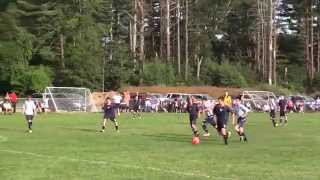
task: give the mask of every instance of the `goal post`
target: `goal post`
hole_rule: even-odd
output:
[[[48,105],[51,110],[57,112],[96,112],[97,110],[91,92],[88,88],[72,87],[46,87],[45,90],[43,97],[45,99],[47,99]]]

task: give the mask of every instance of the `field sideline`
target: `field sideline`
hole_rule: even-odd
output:
[[[22,115],[0,116],[0,180],[59,179],[73,180],[86,179],[144,179],[148,180],[161,179],[188,179],[192,180],[199,179],[236,180],[259,179],[263,180],[268,179],[272,180],[279,179],[297,179],[316,180],[320,179],[320,113],[306,114],[289,114],[289,125],[286,127],[272,128],[267,114],[261,113],[254,113],[250,114],[247,126],[248,144],[239,143],[239,139],[234,130],[228,146],[224,145],[221,138],[216,135],[211,127],[210,131],[212,136],[207,139],[201,137],[201,144],[196,146],[191,144],[191,131],[188,125],[187,115],[175,114],[144,114],[143,120],[131,120],[128,114],[120,115],[120,133],[115,132],[113,125],[109,122],[106,133],[99,133],[101,114],[75,114],[50,114],[37,116],[34,125],[32,134],[26,134],[26,124]],[[197,121],[199,126],[201,121]]]

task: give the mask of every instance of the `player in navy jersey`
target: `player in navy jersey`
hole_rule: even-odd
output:
[[[279,101],[280,115],[280,124],[285,125],[283,124],[287,124],[286,108],[287,104],[287,103],[284,97],[282,96],[281,96]]]
[[[103,109],[104,114],[103,119],[102,128],[101,132],[104,132],[106,127],[106,123],[108,119],[112,121],[114,123],[116,131],[119,132],[118,121],[117,123],[116,116],[116,108],[112,103],[110,98],[107,98],[104,104]]]
[[[213,113],[216,117],[217,121],[217,129],[218,133],[222,136],[226,145],[228,144],[229,133],[227,129],[228,117],[228,115],[227,114],[231,112],[231,108],[224,103],[224,98],[222,97],[221,96],[218,100],[219,102],[215,107],[213,111]]]
[[[193,132],[193,135],[196,137],[200,136],[199,135],[198,129],[196,123],[197,120],[200,114],[200,110],[199,106],[196,101],[197,100],[193,97],[191,97],[187,99],[188,102],[187,107],[187,111],[189,114],[189,120],[190,126]]]

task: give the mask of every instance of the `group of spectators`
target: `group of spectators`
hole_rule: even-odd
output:
[[[18,100],[17,94],[14,92],[7,92],[4,98],[5,99],[0,100],[0,112],[4,113],[5,114],[12,113],[16,113],[16,107]]]

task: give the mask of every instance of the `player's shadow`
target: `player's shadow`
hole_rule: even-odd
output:
[[[157,140],[164,141],[166,141],[181,142],[186,143],[187,141],[187,143],[191,142],[192,135],[191,137],[191,135],[187,135],[166,133],[161,133],[159,134],[146,134],[141,136],[143,136]],[[209,141],[211,140],[205,139],[201,140],[204,142]]]
[[[98,131],[96,129],[82,128],[74,128],[66,127],[62,127],[62,129],[64,129],[74,131],[89,132],[94,132],[94,133]]]
[[[166,134],[168,133],[162,134],[163,133],[159,134],[147,134],[141,135],[148,138],[151,138],[158,141],[158,140],[162,141],[166,141],[181,142],[190,142],[190,136],[177,134]]]

